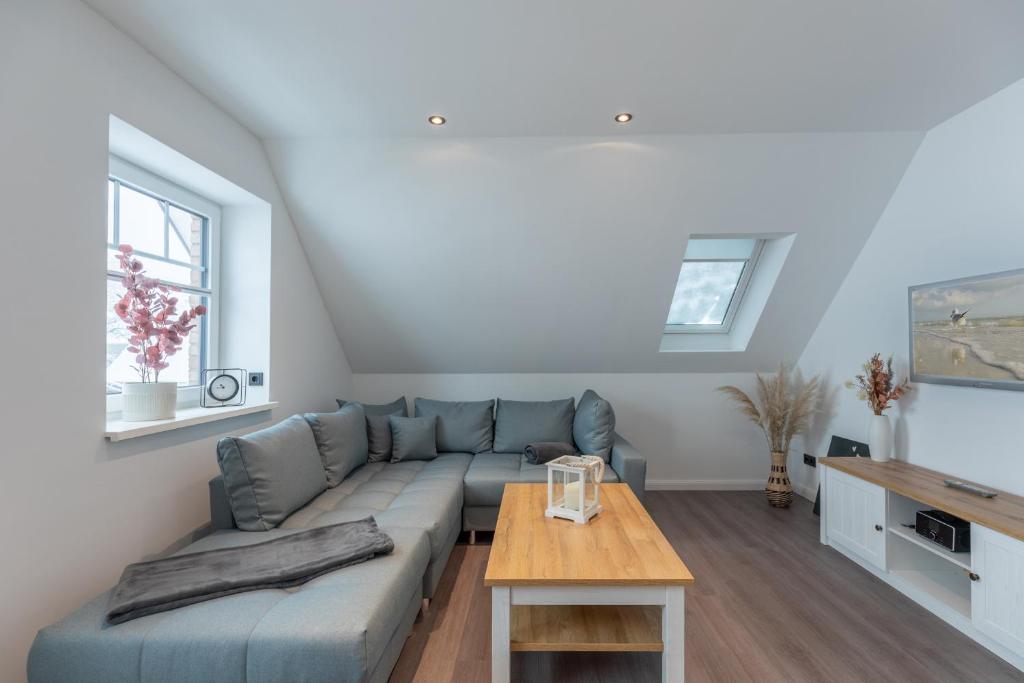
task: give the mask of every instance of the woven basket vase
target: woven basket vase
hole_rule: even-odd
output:
[[[793,488],[787,473],[786,454],[781,452],[771,452],[771,471],[764,491],[769,504],[774,507],[788,508],[793,500]]]

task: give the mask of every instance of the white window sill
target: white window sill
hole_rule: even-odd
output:
[[[255,413],[269,411],[278,406],[278,402],[268,401],[240,406],[209,408],[195,407],[179,408],[175,417],[171,419],[142,422],[127,422],[116,419],[107,421],[105,436],[110,441],[120,441],[208,423],[226,419]]]

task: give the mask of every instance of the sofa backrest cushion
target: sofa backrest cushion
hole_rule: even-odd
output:
[[[437,416],[437,449],[442,452],[452,452],[475,453],[492,450],[494,425],[493,420],[494,400],[470,402],[453,402],[416,398],[414,404],[414,414],[418,417]]]
[[[360,403],[362,406],[366,415],[389,415],[398,413],[404,417],[408,416],[408,412],[406,400],[403,396],[387,404],[372,404]],[[340,399],[336,399],[339,408],[343,407],[347,404],[351,402]]]
[[[390,416],[389,419],[393,440],[392,457],[391,462],[395,463],[407,460],[431,460],[437,457],[436,438],[436,431],[438,420],[436,416],[406,418],[408,417]]]
[[[330,413],[307,413],[303,416],[312,429],[326,475],[328,486],[333,488],[342,482],[350,472],[368,461],[368,438],[366,417],[362,406],[358,403],[348,403],[336,412]]]
[[[615,422],[615,414],[610,403],[592,390],[588,389],[580,399],[575,412],[572,434],[577,447],[582,454],[600,455],[607,463],[609,459],[614,440]]]
[[[575,411],[573,398],[550,401],[509,401],[498,398],[497,402],[493,451],[501,453],[523,453],[529,443],[550,442],[573,442],[573,420]]]
[[[327,478],[312,430],[302,415],[295,415],[271,427],[240,437],[224,437],[217,445],[218,462],[223,474],[233,514],[238,528],[248,531],[264,531],[274,528],[288,516],[327,488]]]

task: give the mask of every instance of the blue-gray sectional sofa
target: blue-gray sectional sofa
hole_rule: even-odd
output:
[[[606,401],[590,390],[579,400],[536,402],[447,402],[415,399],[413,417],[407,417],[405,399],[378,406],[339,402],[338,412],[293,417],[267,429],[241,437],[223,439],[217,448],[222,474],[210,482],[212,533],[179,551],[178,555],[261,542],[304,529],[373,517],[395,543],[391,554],[325,574],[296,588],[243,592],[112,625],[105,620],[109,591],[39,633],[28,656],[29,683],[159,683],[355,682],[387,681],[424,600],[432,596],[461,531],[493,530],[505,482],[546,482],[546,466],[528,463],[521,449],[529,442],[566,441],[584,453],[598,453],[608,461],[604,481],[624,481],[643,499],[646,460],[614,430],[614,412]]]

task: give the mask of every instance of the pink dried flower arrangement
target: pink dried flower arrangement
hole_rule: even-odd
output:
[[[881,415],[897,400],[910,390],[909,380],[905,378],[902,382],[894,383],[893,359],[891,355],[887,362],[882,362],[881,354],[877,353],[863,366],[864,374],[855,376],[856,381],[849,380],[844,384],[849,388],[858,388],[858,398],[867,402],[873,411],[875,415]]]
[[[167,359],[181,349],[185,339],[195,326],[197,318],[207,312],[206,307],[201,304],[177,314],[178,299],[173,295],[174,289],[144,275],[142,262],[134,257],[133,247],[122,243],[118,248],[118,262],[123,273],[122,282],[126,292],[113,308],[115,314],[123,321],[130,336],[127,351],[136,354],[137,366],[132,366],[139,374],[142,382],[159,382],[159,373],[168,367]]]

